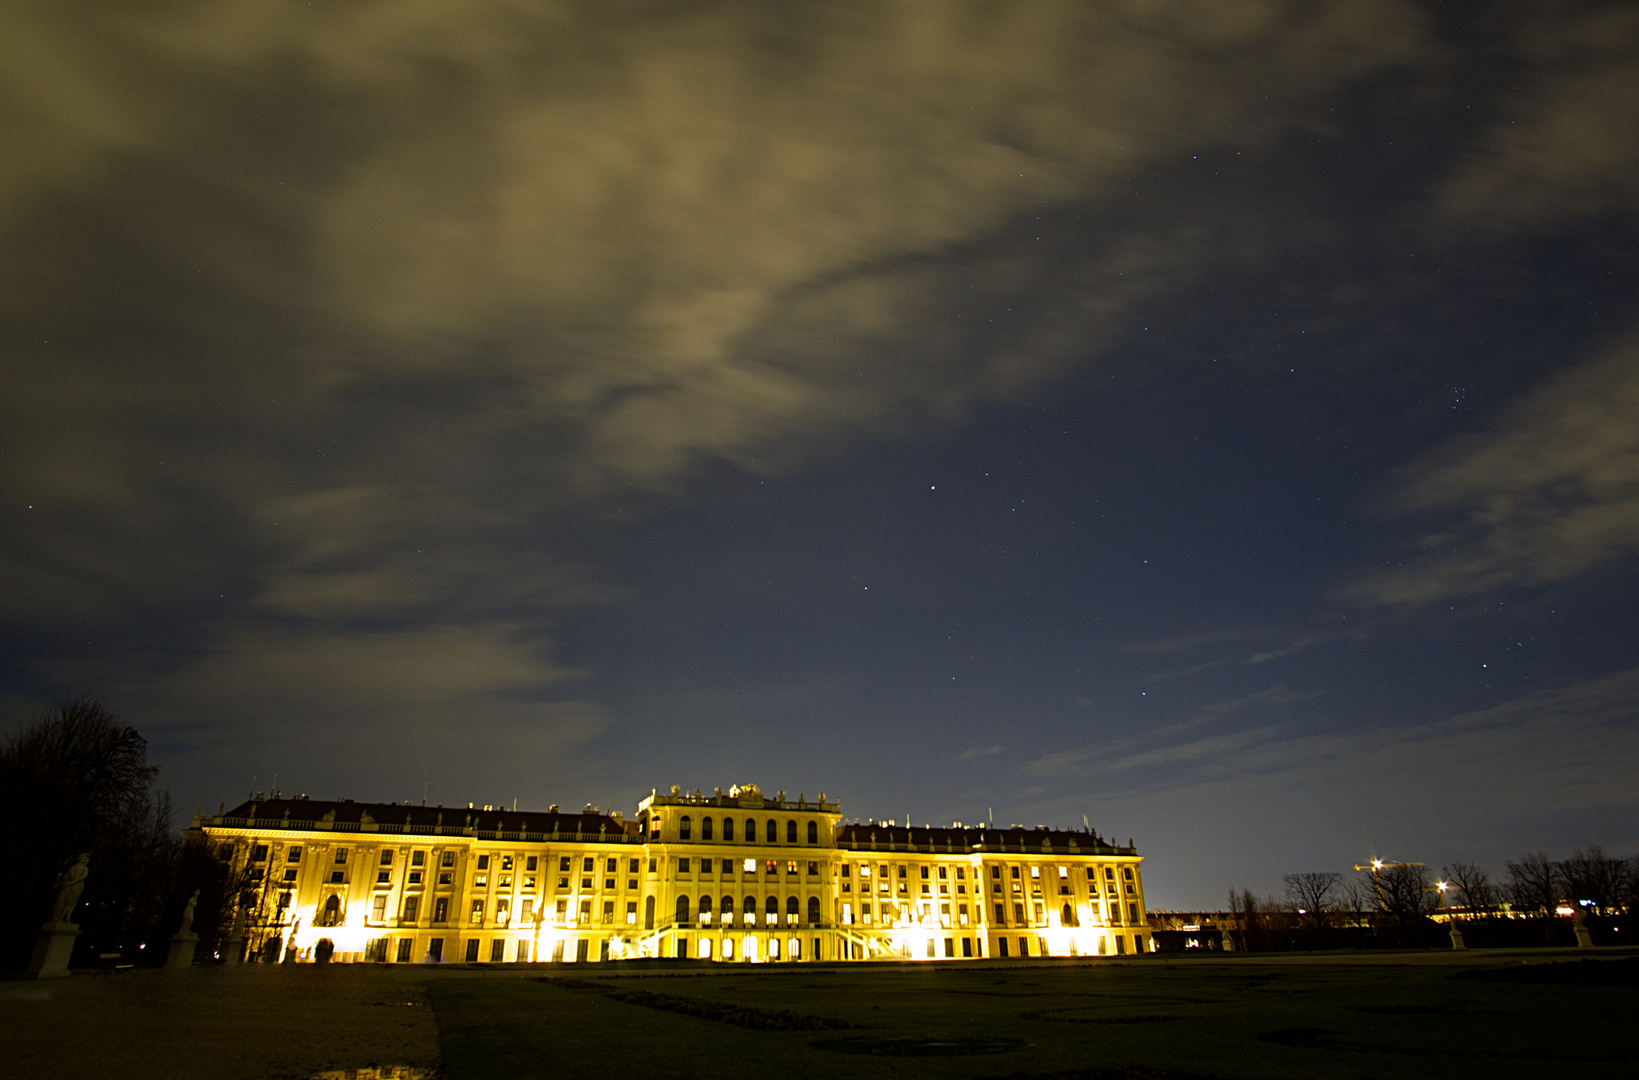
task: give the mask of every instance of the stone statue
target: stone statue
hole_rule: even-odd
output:
[[[180,933],[191,933],[195,914],[195,910],[200,897],[200,890],[196,890],[189,899],[183,911]]]
[[[82,853],[75,864],[65,871],[59,881],[59,888],[53,908],[53,921],[59,923],[68,923],[78,902],[88,875],[89,853]]]

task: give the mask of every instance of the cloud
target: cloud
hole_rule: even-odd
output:
[[[1180,721],[1101,745],[1070,749],[1046,754],[1025,765],[1027,775],[1047,777],[1101,777],[1130,771],[1222,757],[1226,751],[1237,750],[1267,740],[1282,729],[1279,725],[1264,725],[1250,729],[1181,742],[1170,741],[1170,737],[1250,710],[1275,709],[1299,700],[1303,696],[1277,685],[1255,693],[1202,705]]]
[[[958,756],[960,761],[970,761],[1002,753],[1003,748],[1000,744],[979,748],[970,748]]]
[[[1558,6],[1547,6],[1539,17],[1526,21],[1513,44],[1526,72],[1517,91],[1498,108],[1498,118],[1436,192],[1435,213],[1442,224],[1508,230],[1543,227],[1575,217],[1610,212],[1632,214],[1639,206],[1639,136],[1630,120],[1639,110],[1639,72],[1633,64],[1634,49],[1639,46],[1639,12],[1629,5],[1607,4],[1572,12]]]
[[[1631,844],[1639,799],[1631,780],[1631,762],[1639,756],[1639,669],[1630,669],[1432,721],[1345,732],[1267,729],[1190,743],[1161,752],[1170,769],[1100,773],[1091,788],[1073,779],[1090,775],[1078,770],[1063,772],[1046,797],[1012,813],[1049,820],[1090,811],[1096,824],[1137,838],[1143,852],[1155,858],[1149,888],[1175,905],[1216,904],[1216,895],[1182,896],[1171,883],[1183,880],[1277,888],[1281,874],[1303,869],[1344,869],[1374,853],[1439,865],[1449,859],[1487,860],[1494,867],[1553,836],[1609,836],[1614,844]]]
[[[1512,587],[1533,587],[1572,579],[1620,562],[1639,550],[1639,392],[1639,338],[1628,337],[1591,362],[1559,376],[1527,394],[1489,434],[1454,440],[1409,469],[1390,506],[1397,512],[1435,519],[1435,531],[1424,534],[1406,565],[1366,575],[1352,591],[1370,604],[1413,605]]]
[[[958,422],[978,403],[1018,399],[1121,343],[1134,309],[1257,247],[1220,204],[1188,197],[1134,202],[1131,192],[1201,150],[1263,150],[1319,117],[1354,81],[1431,56],[1419,10],[1408,2],[1046,4],[985,9],[942,5],[664,5],[612,12],[605,3],[251,2],[164,1],[132,9],[89,3],[14,3],[0,50],[0,330],[10,366],[0,413],[6,483],[34,507],[0,523],[0,617],[15,625],[160,627],[181,656],[164,674],[103,671],[97,683],[159,678],[174,709],[305,714],[334,694],[334,717],[535,717],[556,738],[560,673],[544,660],[555,611],[618,598],[619,590],[562,553],[562,524],[621,511],[630,522],[714,460],[771,473],[876,439]]]

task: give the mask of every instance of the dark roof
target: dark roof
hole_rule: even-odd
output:
[[[1063,853],[1074,849],[1080,853],[1136,855],[1136,847],[1115,845],[1091,832],[1066,830],[984,827],[911,827],[873,823],[841,825],[838,836],[839,846],[856,850],[904,850],[1039,853],[1045,850]]]
[[[474,808],[291,799],[251,799],[217,816],[201,817],[200,825],[279,828],[340,828],[345,831],[376,831],[460,835],[470,830],[477,834],[500,833],[538,835],[557,833],[638,835],[639,822],[628,819],[618,820],[607,814],[588,812],[486,810]]]

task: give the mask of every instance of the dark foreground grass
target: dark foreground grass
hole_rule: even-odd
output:
[[[664,972],[572,965],[574,971],[437,979],[430,983],[448,1080],[503,1080],[520,1077],[713,1077],[743,1073],[798,1078],[917,1076],[1158,1080],[1177,1078],[1381,1077],[1399,1074],[1510,1077],[1639,1075],[1639,1042],[1632,1033],[1639,986],[1623,976],[1592,980],[1574,973],[1544,982],[1458,976],[1579,958],[1534,954],[1242,957],[996,966],[683,967]]]

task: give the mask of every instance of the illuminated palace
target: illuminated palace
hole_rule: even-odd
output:
[[[1091,832],[978,826],[908,827],[892,822],[845,823],[837,801],[765,795],[753,784],[722,791],[653,793],[630,820],[618,812],[526,812],[487,806],[463,808],[259,798],[194,823],[192,833],[225,862],[246,909],[239,916],[249,954],[265,959],[406,962],[599,961],[657,957],[766,962],[898,959],[939,960],[1126,954],[1150,949],[1138,855],[1132,846],[1115,846]]]

